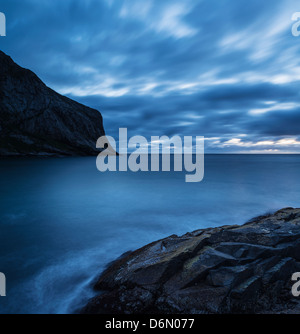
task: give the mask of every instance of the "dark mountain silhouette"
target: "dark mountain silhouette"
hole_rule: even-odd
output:
[[[17,65],[11,58],[0,50],[0,156],[29,155],[93,155],[97,153],[96,146],[97,139],[104,134],[103,121],[101,114],[96,110],[87,107],[57,93],[48,87],[32,72]]]

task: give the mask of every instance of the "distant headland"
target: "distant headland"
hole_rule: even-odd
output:
[[[105,134],[103,126],[103,120],[100,112],[85,106],[57,93],[48,87],[32,72],[19,66],[6,54],[0,50],[0,156],[74,156],[95,155],[100,152],[96,148],[96,140]]]

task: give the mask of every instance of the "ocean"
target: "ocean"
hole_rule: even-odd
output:
[[[185,172],[112,172],[100,173],[96,167],[96,157],[62,158],[34,158],[4,159],[0,160],[0,190],[1,194],[0,211],[0,271],[6,275],[7,285],[7,297],[0,297],[0,313],[75,313],[95,294],[92,288],[93,281],[109,263],[125,252],[136,249],[148,243],[173,234],[181,235],[197,229],[233,224],[242,224],[256,216],[275,211],[284,207],[300,207],[300,155],[205,155],[205,179],[199,183],[185,183]]]

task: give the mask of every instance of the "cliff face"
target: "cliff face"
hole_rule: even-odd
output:
[[[95,146],[98,138],[104,134],[102,115],[96,110],[87,107],[57,93],[46,86],[34,73],[15,64],[12,59],[0,51],[0,156],[23,155],[92,155],[97,153]]]
[[[103,291],[101,295],[91,300],[81,313],[180,313],[187,314],[210,313],[300,313],[300,299],[293,297],[291,292],[293,284],[291,280],[293,274],[300,271],[300,209],[287,208],[279,211],[273,215],[257,218],[242,226],[227,226],[196,231],[180,237],[174,236],[155,242],[127,255],[113,263],[101,276],[95,285],[95,289]]]

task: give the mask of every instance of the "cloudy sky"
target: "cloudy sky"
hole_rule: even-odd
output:
[[[300,12],[300,1],[293,0],[128,0],[0,0],[0,11],[5,13],[7,20],[7,37],[0,38],[0,49],[7,53],[19,64],[34,71],[48,86],[78,101],[99,109],[102,113],[107,134],[117,136],[119,127],[127,127],[130,135],[143,135],[149,138],[153,135],[197,135],[206,137],[206,152],[224,153],[239,152],[300,153],[300,37],[294,37],[291,32],[293,22],[291,18],[294,12]]]

